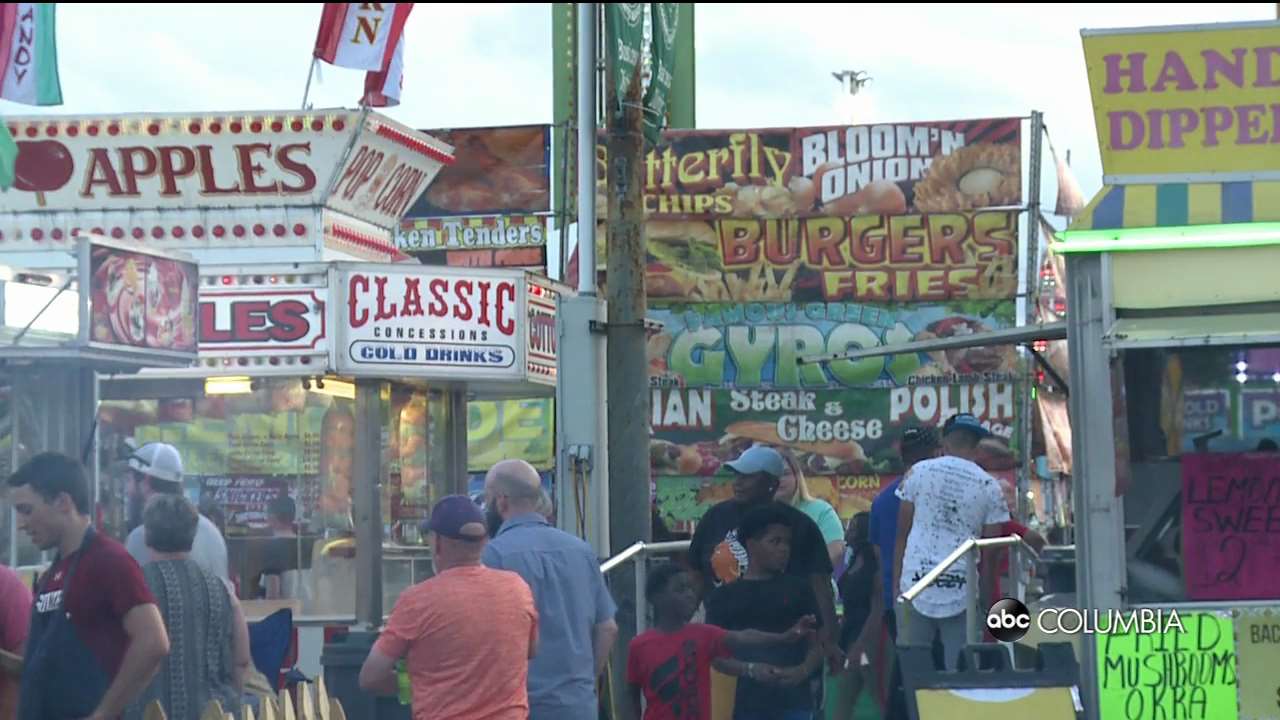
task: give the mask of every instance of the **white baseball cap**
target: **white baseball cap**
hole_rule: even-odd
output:
[[[169,444],[156,442],[146,444],[134,452],[128,459],[128,464],[131,469],[139,473],[164,482],[177,483],[182,482],[183,466],[180,454],[176,448]]]

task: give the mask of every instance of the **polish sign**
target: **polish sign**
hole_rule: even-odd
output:
[[[404,269],[400,267],[373,265],[339,271],[339,285],[345,296],[338,310],[340,333],[336,355],[338,372],[383,376],[391,374],[445,377],[458,380],[524,377],[525,321],[522,317],[523,278],[519,274],[476,270],[454,272],[441,268]]]
[[[1280,92],[1280,22],[1263,22],[1125,30],[1086,31],[1082,33],[1104,173],[1107,184],[1272,179],[1280,177],[1280,107],[1275,101]]]

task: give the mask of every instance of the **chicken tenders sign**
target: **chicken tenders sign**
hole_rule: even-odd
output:
[[[523,377],[525,369],[521,364],[526,336],[519,332],[525,327],[521,312],[523,281],[518,274],[468,270],[464,273],[425,269],[420,271],[375,266],[340,273],[340,284],[346,293],[337,363],[339,371],[360,374],[436,375],[463,380],[469,378]]]

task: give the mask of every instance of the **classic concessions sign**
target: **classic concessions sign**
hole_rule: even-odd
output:
[[[20,117],[6,118],[17,145],[14,190],[6,195],[6,211],[85,211],[290,207],[331,205],[334,209],[383,228],[392,228],[452,156],[450,146],[372,113],[338,111],[203,115]]]
[[[337,357],[339,372],[421,374],[428,371],[462,379],[524,376],[525,368],[520,366],[527,340],[520,332],[526,328],[522,314],[522,282],[519,275],[470,270],[464,273],[371,266],[367,269],[340,271],[340,284],[345,292],[345,306],[337,313],[342,320]]]

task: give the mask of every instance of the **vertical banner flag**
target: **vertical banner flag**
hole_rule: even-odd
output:
[[[653,73],[645,98],[645,120],[644,131],[647,142],[652,145],[658,145],[661,131],[668,123],[668,100],[671,96],[680,14],[678,3],[652,3],[652,63]]]
[[[389,107],[399,105],[403,81],[403,61],[405,40],[402,34],[397,40],[394,52],[390,59],[386,68],[379,72],[366,72],[365,89],[363,104],[372,107]]]
[[[0,98],[27,105],[46,106],[63,104],[58,72],[56,46],[55,3],[0,3]]]
[[[643,3],[607,3],[606,8],[606,48],[608,59],[609,71],[613,76],[615,97],[609,99],[614,103],[615,112],[622,114],[622,101],[632,81],[637,78],[637,73],[642,61],[643,45],[643,18],[645,6]]]
[[[404,27],[413,3],[325,3],[313,56],[336,66],[375,72],[386,71]]]
[[[16,162],[18,151],[16,143],[9,131],[7,124],[0,119],[0,191],[8,190],[12,185],[15,179],[16,169]]]

